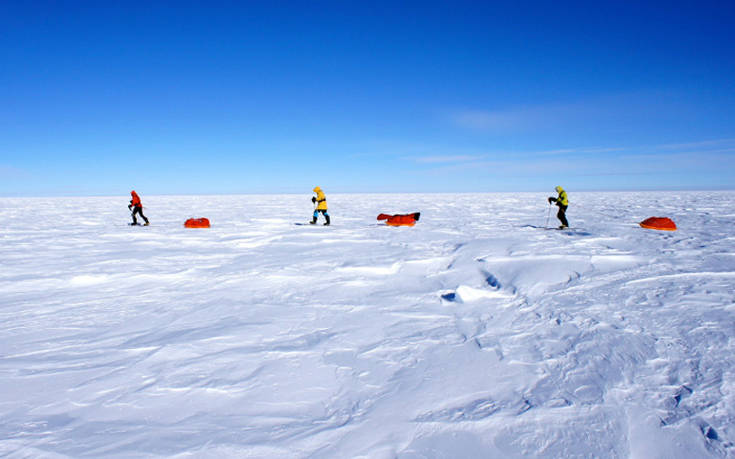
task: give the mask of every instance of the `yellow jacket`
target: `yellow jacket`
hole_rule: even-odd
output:
[[[319,186],[318,186],[313,189],[313,191],[317,194],[316,199],[318,204],[316,209],[319,210],[327,210],[327,205],[326,198],[324,193]]]
[[[558,193],[557,203],[566,206],[568,206],[569,202],[568,201],[568,197],[566,192],[561,186],[557,186],[555,189],[559,194]]]

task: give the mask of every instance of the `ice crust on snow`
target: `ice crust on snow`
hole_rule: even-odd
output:
[[[0,208],[4,225],[0,233],[0,454],[15,457],[333,457],[397,458],[633,457],[654,458],[735,457],[735,192],[639,193],[570,193],[570,231],[545,231],[548,193],[480,194],[328,195],[333,227],[293,225],[311,218],[309,195],[229,196],[142,196],[152,227],[129,227],[126,198],[5,198]],[[387,210],[396,213],[421,210],[422,219],[413,229],[376,224],[374,216]],[[653,214],[673,217],[680,230],[666,233],[641,229],[637,223]],[[194,215],[210,218],[210,230],[184,229],[183,220]]]

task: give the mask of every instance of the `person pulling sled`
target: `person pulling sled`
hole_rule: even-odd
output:
[[[548,200],[549,204],[555,202],[559,208],[557,216],[561,223],[559,229],[563,229],[568,228],[569,225],[565,215],[568,205],[568,197],[566,191],[560,186],[556,186],[555,189],[559,195],[556,197],[549,197]]]
[[[132,198],[128,207],[129,210],[132,210],[132,221],[131,225],[137,225],[136,213],[140,215],[140,216],[145,222],[143,226],[149,226],[149,220],[144,216],[143,212],[143,208],[141,200],[137,193],[134,190],[130,193]]]
[[[313,214],[313,218],[310,224],[316,224],[317,222],[319,212],[321,212],[325,218],[326,222],[324,224],[325,226],[330,225],[330,217],[327,211],[327,204],[325,194],[319,186],[317,186],[312,190],[316,193],[316,197],[312,197],[312,201],[316,206]]]

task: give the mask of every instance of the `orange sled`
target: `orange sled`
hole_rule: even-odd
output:
[[[386,224],[392,226],[414,226],[420,217],[420,212],[409,214],[398,214],[394,215],[382,214],[382,213],[378,215],[377,220],[386,220]]]
[[[187,228],[210,228],[210,223],[208,219],[206,218],[189,218],[183,225]]]
[[[673,231],[677,230],[675,223],[671,219],[664,217],[651,217],[639,223],[641,227],[649,229],[669,231]]]

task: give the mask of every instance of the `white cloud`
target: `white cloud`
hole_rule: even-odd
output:
[[[454,163],[469,162],[481,160],[485,158],[485,156],[473,155],[441,155],[437,156],[410,157],[405,159],[410,159],[415,161],[419,163]]]
[[[480,131],[495,132],[499,133],[529,130],[547,129],[589,118],[601,112],[601,108],[590,103],[573,103],[569,104],[555,104],[523,106],[519,106],[498,110],[467,109],[456,111],[450,114],[450,119],[453,124],[462,128]]]
[[[556,131],[564,129],[607,132],[610,127],[623,127],[627,129],[640,128],[653,120],[680,120],[687,115],[685,107],[675,102],[676,98],[670,93],[653,91],[643,92],[635,91],[597,95],[582,99],[565,102],[510,106],[499,108],[473,107],[459,108],[448,113],[447,118],[451,124],[464,129],[493,133],[542,132]]]
[[[529,155],[548,156],[571,154],[597,154],[604,153],[621,152],[626,150],[626,148],[620,147],[581,147],[577,148],[572,148],[549,150],[536,151],[525,153]]]
[[[735,139],[726,138],[724,139],[719,139],[673,144],[664,144],[655,146],[656,149],[674,150],[689,149],[703,149],[720,148],[725,147],[725,151],[732,151],[735,147]]]
[[[454,114],[453,119],[454,123],[461,127],[470,129],[488,131],[501,131],[513,129],[520,127],[523,123],[524,119],[521,112],[515,111],[498,111],[466,110]]]

